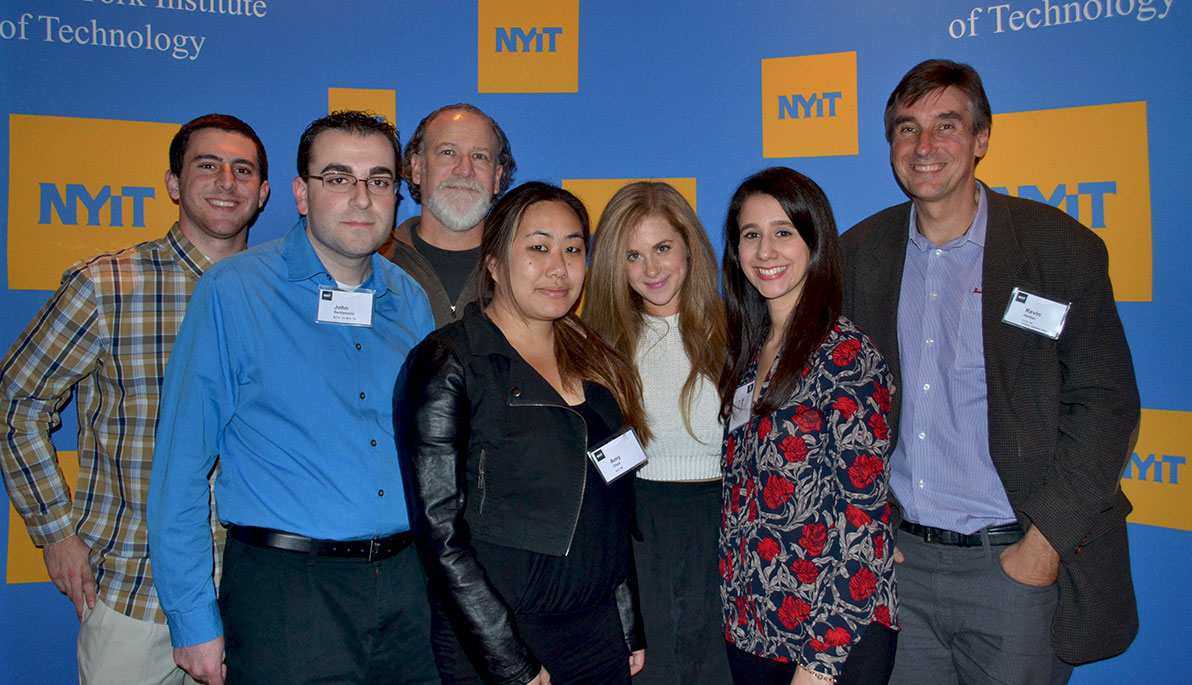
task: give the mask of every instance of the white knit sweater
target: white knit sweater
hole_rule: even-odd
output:
[[[713,479],[721,477],[721,449],[724,426],[718,418],[719,400],[714,383],[702,377],[696,387],[690,411],[690,420],[698,442],[688,431],[684,423],[680,403],[680,394],[692,366],[685,354],[676,314],[663,318],[643,315],[644,326],[635,357],[643,385],[644,406],[653,436],[644,449],[650,461],[637,472],[638,477],[655,481],[677,481]]]

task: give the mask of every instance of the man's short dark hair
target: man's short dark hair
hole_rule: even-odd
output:
[[[425,132],[430,122],[440,114],[453,111],[467,111],[485,119],[489,124],[498,142],[496,163],[503,168],[496,196],[503,194],[510,186],[514,178],[516,163],[512,154],[510,143],[506,135],[494,119],[475,106],[467,103],[457,103],[438,108],[422,119],[405,147],[403,158],[403,176],[412,199],[421,204],[420,186],[412,181],[412,170],[411,159],[414,154],[425,156]]]
[[[304,176],[310,173],[309,165],[312,145],[319,134],[331,130],[343,131],[360,136],[379,134],[385,137],[392,146],[397,167],[394,171],[399,178],[402,172],[401,147],[398,133],[394,125],[383,118],[370,112],[351,110],[339,110],[311,122],[301,136],[297,156],[297,171],[299,176]]]
[[[170,171],[176,176],[181,176],[183,161],[190,137],[194,132],[204,129],[216,129],[242,135],[251,140],[256,149],[259,174],[262,181],[268,180],[268,166],[266,152],[263,144],[253,128],[238,118],[230,115],[213,113],[201,116],[190,121],[183,125],[172,139],[169,150]]]
[[[973,123],[974,134],[990,130],[992,123],[991,109],[979,75],[972,66],[943,59],[932,59],[920,63],[907,72],[889,97],[885,111],[885,129],[887,142],[892,142],[896,111],[900,107],[909,107],[926,95],[953,86],[967,96],[969,113]]]

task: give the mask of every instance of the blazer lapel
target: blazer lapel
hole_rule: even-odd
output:
[[[1011,387],[1023,358],[1025,338],[1009,324],[1003,322],[1002,318],[1014,287],[1029,286],[1024,279],[1027,264],[1004,198],[985,187],[988,206],[988,224],[982,276],[982,306],[983,340],[990,411],[1003,402],[1008,402]]]

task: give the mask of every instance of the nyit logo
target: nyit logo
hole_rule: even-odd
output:
[[[839,155],[854,155],[858,153],[856,68],[856,52],[848,52],[807,56],[765,59],[761,61],[762,84],[763,156],[769,158]]]
[[[994,115],[988,156],[978,166],[978,176],[998,191],[1056,206],[1096,232],[1104,241],[1109,252],[1109,270],[1117,301],[1150,301],[1152,297],[1152,249],[1148,151],[1145,101]]]
[[[8,238],[8,288],[15,289],[55,290],[65,267],[83,258],[160,237],[177,218],[177,209],[166,192],[159,192],[168,164],[167,153],[170,140],[179,127],[171,124],[11,114],[9,118],[10,144]]]
[[[556,0],[548,4],[537,0],[478,0],[478,92],[578,92],[579,0]]]
[[[836,117],[836,102],[842,96],[842,92],[821,93],[813,93],[808,96],[800,94],[795,94],[790,97],[779,95],[779,119],[790,118],[800,118],[800,111],[803,118]],[[825,113],[825,103],[827,103],[827,109]]]
[[[527,31],[520,27],[496,27],[496,52],[544,52],[544,39],[547,39],[545,43],[545,51],[553,53],[557,50],[556,39],[563,31],[562,27],[531,28]]]
[[[62,225],[79,225],[79,207],[83,208],[86,214],[85,225],[100,226],[103,209],[107,207],[107,226],[125,226],[126,206],[130,208],[131,227],[145,227],[145,200],[155,198],[155,189],[151,187],[121,186],[115,195],[111,186],[104,186],[93,194],[83,184],[66,183],[64,190],[54,183],[40,182],[40,215],[38,223],[42,225],[52,224],[55,214]]]
[[[1192,475],[1186,471],[1188,455],[1192,453],[1192,412],[1143,409],[1138,439],[1133,452],[1125,467],[1121,483],[1123,491],[1130,499],[1135,508],[1129,518],[1131,522],[1192,531]]]
[[[1046,193],[1037,186],[1031,185],[1018,186],[1016,193],[1011,193],[1007,188],[1001,187],[993,188],[998,192],[1014,194],[1019,197],[1049,204],[1061,209],[1090,228],[1106,228],[1105,217],[1105,199],[1107,195],[1117,195],[1117,183],[1113,181],[1099,181],[1097,182],[1060,183]],[[1082,204],[1087,207],[1088,211],[1081,213]],[[1081,199],[1087,197],[1087,203]]]

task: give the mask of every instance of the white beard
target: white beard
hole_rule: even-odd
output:
[[[429,196],[423,198],[423,206],[440,222],[453,232],[465,232],[479,224],[487,215],[492,203],[492,196],[476,181],[468,179],[450,179],[441,183]],[[447,196],[453,187],[458,188],[465,188],[476,193],[476,200],[462,207],[458,202],[453,202]]]

